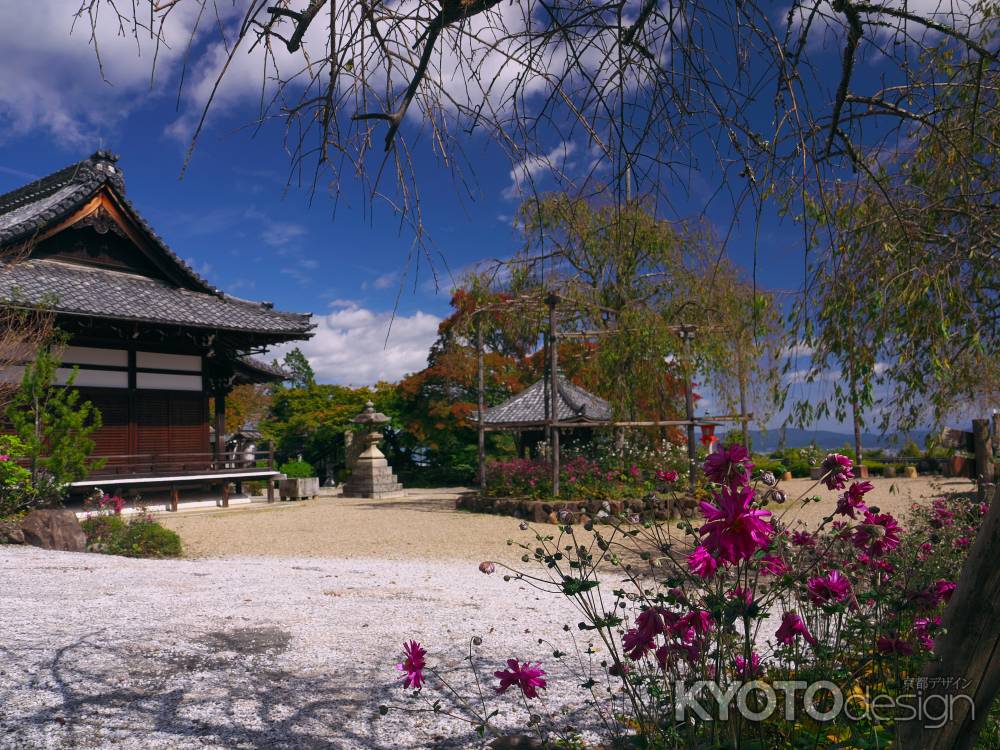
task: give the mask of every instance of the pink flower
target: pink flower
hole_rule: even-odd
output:
[[[810,578],[807,584],[810,600],[817,605],[822,605],[834,602],[841,602],[848,596],[851,587],[848,579],[836,570],[831,570],[826,576]]]
[[[937,630],[941,625],[942,619],[939,615],[932,618],[915,618],[913,630],[918,643],[925,649],[932,652],[934,645],[934,640],[930,632]]]
[[[478,568],[480,572],[487,575],[492,575],[495,571],[495,564],[490,561],[484,561],[479,564]]]
[[[676,471],[667,469],[668,470],[657,470],[655,473],[657,480],[661,482],[675,482],[678,478],[678,474]]]
[[[718,567],[718,562],[704,546],[698,546],[688,557],[688,565],[692,572],[703,578],[707,579],[713,576]]]
[[[965,548],[969,546],[971,540],[967,537],[962,537],[956,538],[955,542],[955,546],[961,548]]]
[[[765,555],[761,560],[759,569],[761,573],[769,575],[776,576],[784,574],[788,569],[785,563],[780,557],[773,555]]]
[[[622,637],[622,642],[626,655],[633,660],[638,660],[649,651],[654,650],[656,636],[667,632],[668,627],[676,623],[678,616],[674,613],[661,607],[649,607],[641,612],[636,618],[635,627],[628,630]]]
[[[748,486],[738,487],[725,486],[714,496],[718,506],[704,501],[699,505],[707,521],[698,531],[704,538],[703,543],[708,550],[717,554],[720,559],[731,564],[751,557],[756,551],[769,545],[773,528],[765,521],[771,517],[770,511],[750,508],[754,495],[753,489]]]
[[[638,467],[634,464],[632,464],[629,469],[629,473],[631,477],[635,478],[640,475],[640,471]]]
[[[739,601],[745,608],[748,608],[754,604],[754,595],[752,590],[739,587],[735,587],[726,593],[735,600]]]
[[[932,545],[928,542],[920,544],[917,559],[920,561],[925,561],[932,551]]]
[[[852,460],[842,454],[832,453],[826,457],[821,467],[823,478],[822,480],[829,490],[840,490],[844,488],[847,480],[854,477],[852,469],[853,465]]]
[[[425,658],[427,651],[417,642],[412,640],[404,643],[403,648],[406,657],[402,663],[396,665],[396,669],[405,672],[404,687],[409,688],[420,689],[425,681],[423,670],[426,665]]]
[[[710,481],[720,484],[727,484],[733,487],[747,484],[750,480],[751,474],[754,466],[745,447],[738,444],[733,444],[709,455],[704,463],[704,473]]]
[[[816,545],[816,540],[809,532],[803,531],[796,531],[792,534],[792,538],[791,540],[793,545],[804,547],[811,547]]]
[[[3,454],[1,455],[0,456],[0,462],[6,462],[10,461],[10,456],[7,454]]]
[[[686,641],[692,640],[693,634],[704,635],[712,631],[713,621],[711,614],[706,610],[693,610],[680,618],[671,628],[675,635]]]
[[[889,514],[876,514],[866,511],[863,522],[854,529],[853,544],[859,549],[863,550],[871,557],[875,558],[880,557],[896,548],[900,542],[899,534],[901,530],[895,518]]]
[[[504,693],[510,686],[517,685],[526,698],[537,698],[537,689],[546,689],[546,682],[543,678],[546,673],[541,668],[541,662],[525,662],[520,665],[517,659],[511,659],[507,661],[508,669],[497,671],[493,675],[500,680],[500,685],[495,689],[499,693]]]
[[[811,646],[816,646],[817,642],[814,637],[810,634],[805,624],[799,615],[793,612],[786,612],[783,617],[782,622],[775,635],[778,642],[787,645],[791,645],[800,634]]]
[[[939,579],[932,587],[935,595],[938,600],[942,602],[949,602],[953,593],[957,587],[956,583],[943,579]]]
[[[895,636],[891,637],[884,636],[880,636],[877,641],[877,647],[880,652],[887,654],[895,653],[904,656],[909,656],[913,654],[913,650],[912,646],[909,642]]]
[[[736,655],[734,659],[736,674],[744,680],[754,679],[760,676],[762,673],[760,656],[755,652],[751,652],[749,661],[745,659],[740,655]]]
[[[836,512],[851,518],[856,518],[855,511],[865,512],[868,509],[863,501],[864,495],[874,489],[873,485],[869,482],[852,482],[847,491],[839,498]]]

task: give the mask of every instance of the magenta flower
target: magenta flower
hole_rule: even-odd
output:
[[[846,480],[854,478],[852,469],[853,465],[852,460],[842,454],[830,453],[826,458],[821,466],[824,484],[831,490],[840,490],[845,488]]]
[[[761,558],[759,571],[764,574],[768,575],[777,576],[786,573],[788,569],[783,559],[774,555],[766,555]]]
[[[629,473],[631,477],[636,478],[640,475],[640,471],[636,464],[632,464],[629,469]]]
[[[873,485],[869,482],[852,482],[849,488],[838,500],[836,512],[854,519],[856,512],[865,512],[867,508],[863,500],[865,494],[874,489]]]
[[[0,456],[0,462],[6,462],[10,461],[10,456],[7,454],[3,454],[1,455]]]
[[[707,579],[712,577],[718,568],[718,562],[704,546],[698,546],[688,557],[688,565],[692,572],[701,577]]]
[[[538,696],[537,689],[546,689],[546,682],[543,678],[546,673],[541,668],[541,662],[525,662],[520,665],[517,659],[511,659],[507,661],[508,669],[496,671],[493,675],[501,681],[496,691],[503,694],[510,686],[517,685],[526,698],[534,698]]]
[[[881,653],[890,654],[895,653],[904,656],[909,656],[913,654],[913,647],[909,642],[895,636],[891,637],[884,636],[880,636],[877,641],[877,648]]]
[[[749,483],[754,466],[750,459],[749,453],[742,445],[734,444],[709,455],[704,463],[704,473],[710,481],[720,484],[727,484],[733,487],[744,485]]]
[[[942,619],[939,615],[932,618],[915,618],[914,623],[913,631],[918,642],[925,650],[932,651],[934,646],[934,640],[930,633],[937,630],[942,625]]]
[[[635,627],[628,630],[622,637],[622,642],[626,655],[633,660],[638,660],[649,651],[655,649],[655,637],[667,632],[668,627],[676,623],[678,616],[674,613],[661,607],[649,607],[641,612],[636,618]]]
[[[899,534],[901,530],[895,518],[891,515],[886,513],[876,515],[866,510],[863,521],[854,529],[853,544],[859,549],[863,550],[872,558],[880,557],[896,548],[900,542]]]
[[[714,497],[718,505],[702,502],[700,508],[707,521],[698,531],[704,537],[703,544],[709,551],[714,553],[724,562],[732,564],[751,557],[757,550],[769,546],[773,528],[765,521],[771,517],[770,511],[750,508],[755,492],[750,486],[738,487],[724,486]]]
[[[426,665],[425,659],[427,651],[417,642],[412,640],[404,643],[403,648],[406,659],[401,663],[396,665],[396,669],[405,672],[404,687],[409,688],[420,689],[425,681],[423,670]]]
[[[754,594],[752,590],[741,587],[735,587],[726,593],[735,600],[740,602],[746,608],[748,608],[754,604]]]
[[[661,482],[675,482],[678,478],[678,472],[669,469],[665,470],[657,470],[655,473],[657,480]]]
[[[761,676],[762,672],[760,656],[755,652],[751,652],[749,661],[745,659],[740,655],[736,655],[734,659],[736,674],[745,680],[754,679]]]
[[[968,537],[958,537],[955,541],[955,546],[959,548],[964,548],[968,547],[971,541]]]
[[[810,578],[807,583],[810,600],[817,605],[842,602],[848,596],[851,588],[849,580],[837,570],[831,570],[826,576]]]
[[[796,638],[800,635],[811,645],[815,647],[818,643],[808,630],[804,622],[799,615],[793,612],[786,612],[783,616],[782,622],[775,634],[777,641],[785,645],[792,645]]]
[[[711,614],[706,610],[694,610],[679,618],[677,622],[671,626],[672,632],[684,641],[691,641],[695,634],[700,635],[704,635],[710,632],[713,626],[713,620]]]
[[[793,545],[803,547],[811,547],[816,545],[816,540],[808,531],[795,531],[792,535],[791,541]]]

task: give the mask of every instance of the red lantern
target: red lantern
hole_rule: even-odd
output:
[[[717,424],[713,423],[704,423],[700,425],[701,431],[701,442],[704,447],[711,448],[718,439],[714,434]]]

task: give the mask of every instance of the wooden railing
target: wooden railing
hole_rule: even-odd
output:
[[[151,476],[180,476],[218,473],[223,474],[235,471],[272,470],[274,466],[273,451],[257,450],[251,460],[242,453],[231,453],[218,457],[212,452],[157,454],[133,454],[94,456],[102,465],[88,474],[88,480]]]

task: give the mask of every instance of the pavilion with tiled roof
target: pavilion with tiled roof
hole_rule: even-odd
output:
[[[484,426],[490,430],[534,430],[546,428],[550,423],[550,397],[548,379],[543,378],[506,401],[486,410],[483,417]],[[612,409],[607,401],[587,391],[559,374],[556,378],[556,421],[561,424],[585,427],[611,424]]]
[[[19,307],[41,306],[55,313],[56,325],[70,336],[59,377],[65,379],[73,366],[79,368],[74,384],[102,413],[103,425],[95,434],[95,454],[106,458],[106,467],[79,484],[184,486],[200,478],[217,482],[235,474],[223,451],[221,428],[214,445],[209,442],[208,399],[215,399],[217,424],[223,424],[225,396],[234,385],[282,380],[285,373],[253,357],[275,344],[309,338],[313,325],[308,314],[276,311],[271,303],[250,301],[226,294],[203,279],[160,238],[125,195],[125,181],[116,156],[100,150],[89,158],[0,196],[0,304]],[[11,367],[0,376],[8,380],[19,378],[23,367]]]

